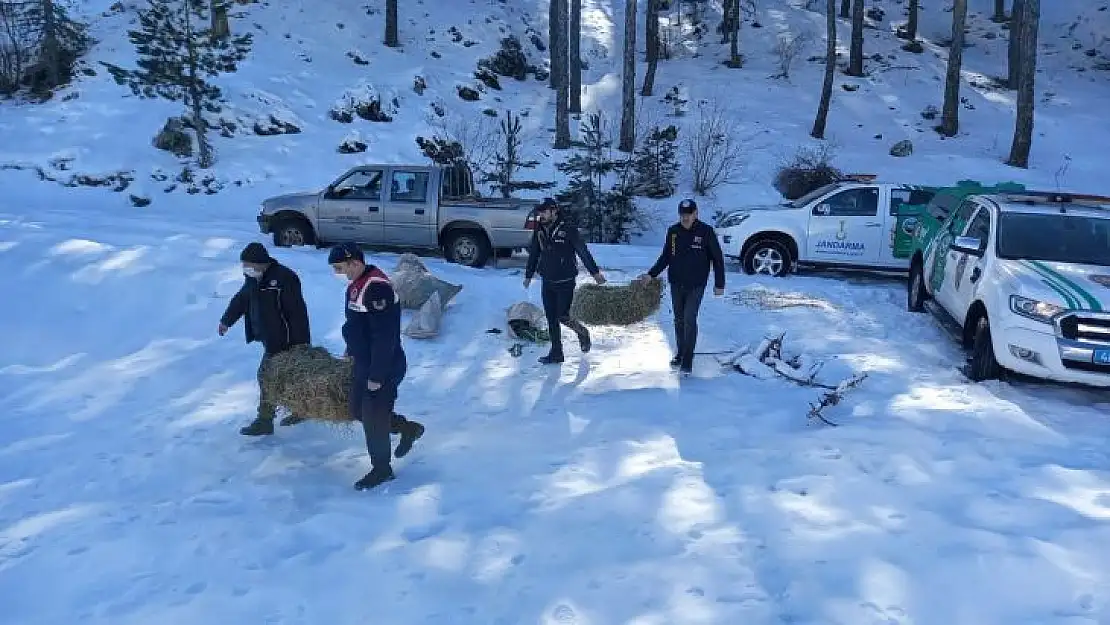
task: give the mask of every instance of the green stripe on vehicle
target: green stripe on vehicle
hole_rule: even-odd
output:
[[[1023,261],[1024,265],[1042,277],[1042,282],[1054,290],[1063,298],[1069,309],[1082,309],[1079,300],[1069,292],[1067,288],[1050,274],[1044,271],[1030,261]]]
[[[1071,287],[1072,290],[1086,301],[1092,311],[1101,313],[1102,309],[1100,302],[1078,284],[1069,278],[1045,265],[1039,261],[1030,261],[1035,265],[1039,267],[1044,271],[1066,285]]]

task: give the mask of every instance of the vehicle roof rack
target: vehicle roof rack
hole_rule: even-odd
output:
[[[1110,197],[1091,194],[1082,194],[1065,192],[1025,190],[1023,191],[1005,192],[994,194],[999,199],[1008,202],[1032,205],[1048,203],[1057,204],[1077,204],[1090,207],[1092,206],[1110,208]]]
[[[841,177],[841,181],[864,183],[874,182],[879,176],[876,174],[868,174],[855,173],[851,174],[843,174]]]

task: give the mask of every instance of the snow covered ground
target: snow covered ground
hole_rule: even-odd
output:
[[[451,124],[484,119],[483,107],[526,111],[535,157],[553,161],[548,144],[552,93],[533,79],[465,104],[455,93],[502,35],[516,32],[537,63],[522,17],[545,32],[546,2],[402,2],[402,50],[380,46],[382,11],[322,2],[237,5],[233,28],[249,25],[258,38],[252,58],[226,85],[233,113],[296,121],[303,132],[291,135],[220,138],[213,195],[168,191],[181,163],[149,147],[150,139],[175,108],[134,100],[95,61],[130,63],[132,47],[120,36],[133,14],[109,12],[93,26],[98,40],[88,76],[45,105],[0,103],[0,625],[232,623],[1110,625],[1110,396],[1034,382],[969,384],[955,371],[963,357],[930,317],[906,313],[900,281],[816,275],[764,281],[730,273],[729,296],[705,301],[700,351],[719,351],[786,331],[786,350],[827,360],[826,382],[865,372],[869,376],[842,404],[825,412],[840,427],[809,424],[805,415],[821,390],[721,370],[710,355],[681,384],[669,370],[669,309],[631,329],[595,329],[595,348],[585,359],[572,347],[562,369],[539,369],[539,350],[514,358],[503,333],[505,308],[530,294],[523,292],[519,259],[478,271],[428,260],[442,278],[463,284],[437,340],[406,342],[411,364],[398,409],[429,426],[385,493],[355,493],[350,484],[366,471],[361,434],[306,423],[264,440],[243,439],[236,430],[254,415],[257,348],[244,346],[240,327],[219,338],[218,316],[241,280],[236,256],[246,241],[260,240],[252,220],[262,197],[320,186],[348,166],[365,161],[422,161],[413,138],[428,133],[432,103],[441,103]],[[1001,166],[1009,145],[1013,94],[966,85],[961,136],[942,141],[919,112],[940,102],[944,49],[932,44],[948,34],[943,3],[924,3],[925,54],[913,56],[889,33],[902,4],[878,1],[887,18],[868,32],[868,53],[896,54],[887,67],[870,60],[868,79],[838,76],[829,131],[845,170],[878,173],[884,178],[938,184],[975,176],[1106,193],[1102,155],[1109,79],[1091,65],[1104,57],[1107,11],[1085,0],[1046,2],[1034,166],[1027,172]],[[695,113],[675,120],[660,99],[673,85],[694,101],[713,97],[734,114],[737,131],[750,138],[750,160],[739,182],[702,201],[705,212],[771,198],[770,175],[807,138],[820,82],[819,39],[801,57],[790,82],[766,78],[777,70],[770,50],[779,32],[821,32],[823,16],[777,0],[759,3],[761,28],[744,25],[745,69],[720,65],[725,51],[712,36],[660,65],[657,96],[644,102],[644,116],[688,127]],[[585,0],[586,104],[615,113],[622,1]],[[316,341],[339,352],[342,286],[331,277],[322,251],[289,249],[274,254],[302,274]],[[402,103],[392,123],[328,119],[333,102],[368,78]],[[966,51],[967,78],[1001,74],[1005,37],[988,21],[989,2],[973,3],[975,45]],[[617,282],[638,274],[655,258],[657,236],[642,245],[595,249],[609,277]],[[38,181],[35,166],[62,183],[77,175],[126,174],[134,180],[121,192]],[[807,297],[808,305],[766,310],[733,302],[760,287]],[[337,144],[356,129],[370,148],[358,156],[336,153]],[[914,139],[913,156],[887,156],[890,143]],[[411,89],[415,75],[428,83],[423,95]],[[667,216],[677,198],[656,205]],[[396,257],[373,257],[390,270]]]
[[[244,439],[235,430],[254,415],[257,348],[244,346],[239,328],[218,339],[216,320],[239,282],[237,255],[251,229],[105,213],[0,211],[4,345],[0,355],[0,623],[19,625],[87,623],[525,623],[852,623],[1104,625],[1110,621],[1110,567],[1101,548],[1110,542],[1110,399],[1091,391],[1027,383],[970,385],[955,370],[962,356],[930,318],[905,312],[902,283],[869,278],[754,280],[731,272],[728,297],[706,301],[700,351],[719,351],[786,331],[786,349],[827,360],[827,382],[867,371],[865,384],[825,413],[839,428],[808,424],[805,414],[820,390],[721,371],[710,356],[701,357],[693,378],[680,383],[669,370],[669,306],[640,327],[596,330],[596,349],[583,359],[573,347],[562,369],[540,369],[535,348],[514,359],[505,336],[485,332],[504,325],[504,308],[525,297],[517,258],[504,267],[473,270],[429,260],[433,272],[465,287],[447,311],[440,339],[406,342],[411,365],[398,408],[429,428],[386,492],[356,493],[350,485],[368,466],[360,434],[312,424],[283,429],[267,440]],[[319,250],[275,252],[302,275],[317,342],[339,352],[342,294]],[[624,280],[648,266],[653,247],[597,248],[610,279]],[[730,301],[753,287],[807,295],[809,304],[768,311]],[[395,257],[373,256],[388,269]]]

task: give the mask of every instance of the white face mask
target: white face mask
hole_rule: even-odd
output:
[[[258,279],[262,276],[262,272],[255,268],[251,267],[243,267],[243,273],[246,277]]]
[[[348,284],[350,281],[347,276],[343,273],[335,273],[334,275],[338,280],[344,282],[342,283]]]

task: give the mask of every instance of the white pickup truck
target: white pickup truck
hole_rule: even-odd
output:
[[[852,180],[834,183],[820,188],[800,198],[780,205],[752,207],[726,212],[715,223],[725,257],[738,260],[746,273],[780,276],[790,272],[799,264],[905,271],[909,270],[909,258],[897,253],[894,243],[899,226],[899,207],[905,204],[925,205],[929,202],[936,189],[903,184],[875,183],[872,176],[853,176]]]
[[[966,374],[974,381],[996,378],[1004,370],[1056,381],[1110,388],[1110,197],[1026,191],[1009,194],[968,195],[927,242],[923,262],[913,262],[908,285],[908,309],[917,313],[929,308],[970,352]]]

